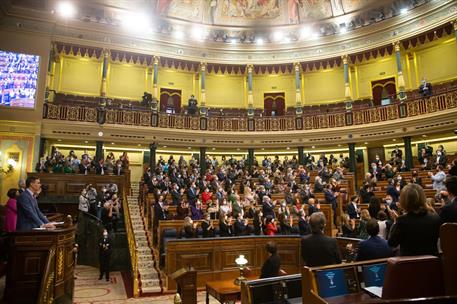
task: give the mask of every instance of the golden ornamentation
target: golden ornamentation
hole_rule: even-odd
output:
[[[391,44],[394,46],[394,51],[396,52],[400,52],[400,41],[396,41]]]
[[[308,116],[307,116],[305,117],[304,118],[304,128],[308,130],[313,128],[312,117]]]
[[[182,129],[184,126],[184,117],[182,116],[177,116],[175,119],[175,127],[179,129]]]
[[[107,110],[106,113],[106,118],[105,123],[114,124],[115,124],[116,120],[116,111],[114,110]]]
[[[199,128],[199,118],[197,117],[192,117],[190,121],[190,128],[193,130],[198,130]]]
[[[59,119],[60,113],[60,111],[61,107],[57,105],[49,104],[48,102],[48,118],[53,119]]]
[[[67,118],[70,120],[78,120],[79,112],[79,107],[68,107],[67,114]]]
[[[217,130],[217,126],[218,118],[209,118],[207,122],[208,124],[208,130],[211,131],[215,131]]]
[[[168,128],[168,115],[159,115],[159,127],[164,128]]]
[[[57,280],[61,280],[63,279],[64,265],[64,248],[62,247],[58,247],[57,252],[58,250],[57,259]]]
[[[123,114],[123,120],[124,124],[131,125],[135,124],[134,123],[134,112],[130,111],[124,111]]]
[[[348,64],[348,55],[346,54],[341,56],[343,64]]]
[[[242,119],[237,119],[238,123],[239,131],[247,131],[247,119],[245,118],[240,118]]]
[[[97,117],[97,113],[96,109],[92,108],[85,108],[85,121],[91,122],[95,122]]]
[[[141,112],[140,115],[140,125],[145,126],[150,126],[151,121],[151,117],[150,113]]]
[[[271,118],[270,120],[269,118],[270,124],[270,130],[277,131],[279,130],[280,126],[279,120],[275,118]]]

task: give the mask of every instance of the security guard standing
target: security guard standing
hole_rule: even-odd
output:
[[[103,237],[100,239],[99,244],[99,255],[100,273],[99,280],[101,280],[102,279],[104,274],[106,275],[106,281],[109,281],[110,263],[110,259],[112,248],[112,244],[111,240],[108,235],[108,232],[105,228],[103,231]]]

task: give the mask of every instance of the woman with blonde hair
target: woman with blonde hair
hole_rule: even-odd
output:
[[[195,238],[197,237],[197,233],[196,226],[197,228],[197,223],[194,223],[192,219],[189,217],[185,217],[184,220],[183,226],[184,234],[185,238]]]
[[[359,224],[358,233],[358,237],[362,239],[368,239],[369,235],[367,231],[367,224],[371,217],[369,212],[368,209],[362,209],[360,215],[361,215],[361,219]]]
[[[402,189],[400,196],[400,206],[406,213],[394,219],[394,225],[392,226],[390,236],[388,240],[388,244],[393,247],[400,246],[400,255],[404,256],[427,255],[438,255],[437,243],[439,236],[440,218],[436,213],[432,212],[426,202],[426,197],[423,188],[416,184],[409,184]]]

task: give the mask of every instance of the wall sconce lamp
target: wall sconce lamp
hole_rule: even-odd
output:
[[[235,279],[234,284],[237,285],[241,285],[241,282],[246,281],[246,279],[244,276],[244,267],[248,262],[244,255],[239,255],[239,256],[236,260],[235,258],[235,262],[239,268],[240,272],[240,276],[239,277]]]
[[[17,164],[15,160],[10,158],[10,159],[7,160],[7,169],[1,168],[0,169],[0,173],[5,175],[9,174],[13,172],[17,165]]]

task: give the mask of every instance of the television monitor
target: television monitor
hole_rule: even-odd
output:
[[[35,107],[38,74],[40,57],[36,55],[32,55],[13,52],[1,51],[0,49],[0,106],[10,107],[33,108]]]
[[[317,271],[316,275],[317,283],[320,296],[324,298],[338,296],[348,294],[348,288],[347,283],[345,277],[344,269],[334,269],[330,270]]]
[[[362,272],[364,284],[367,287],[375,286],[380,287],[382,287],[384,283],[384,276],[386,268],[386,263],[380,263],[382,264],[378,264],[368,265],[362,266]]]

